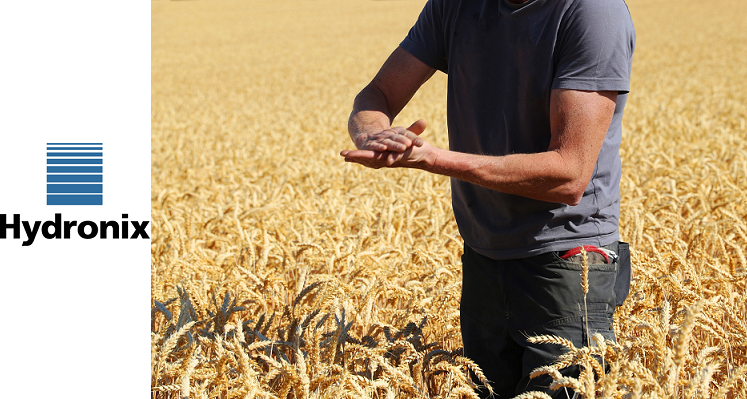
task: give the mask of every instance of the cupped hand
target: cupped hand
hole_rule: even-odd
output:
[[[403,152],[363,150],[344,150],[339,154],[344,157],[346,162],[354,162],[370,168],[377,169],[384,167],[402,167],[424,169],[433,164],[436,156],[435,153],[436,148],[425,141],[423,139],[420,146],[412,146],[408,148]]]
[[[420,119],[407,128],[399,126],[390,128],[373,134],[361,134],[356,140],[356,145],[359,150],[368,150],[382,152],[396,152],[401,153],[414,146],[419,147],[423,145],[424,140],[418,136],[426,129],[426,123],[424,119]]]

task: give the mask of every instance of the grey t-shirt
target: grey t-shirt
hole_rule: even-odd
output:
[[[418,20],[400,46],[428,65],[448,74],[447,111],[450,149],[459,152],[490,155],[544,152],[550,143],[550,93],[553,88],[598,91],[618,91],[616,109],[591,179],[580,203],[575,206],[541,201],[499,192],[457,179],[451,179],[453,208],[460,232],[465,242],[477,252],[495,259],[521,258],[551,251],[566,250],[579,245],[606,245],[618,240],[618,230],[621,166],[619,151],[622,133],[621,120],[628,93],[635,34],[629,11],[623,0],[531,0],[518,7],[506,0],[429,0]]]

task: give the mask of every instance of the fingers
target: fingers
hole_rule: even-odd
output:
[[[339,154],[344,157],[346,161],[369,160],[385,159],[388,152],[383,152],[367,150],[344,150]]]
[[[404,134],[401,134],[395,130],[393,130],[394,134],[380,142],[386,145],[388,151],[403,152],[408,148],[413,145],[412,139]]]
[[[389,153],[387,156],[386,161],[386,165],[388,166],[392,166],[396,161],[395,157],[395,153]],[[398,153],[396,154],[400,154],[402,153]]]
[[[387,151],[398,152],[402,153],[413,146],[422,147],[425,142],[419,135],[423,133],[426,127],[426,123],[424,119],[420,119],[406,129],[400,126],[387,129],[371,136],[359,147],[363,150],[370,150],[382,152]]]
[[[371,141],[366,143],[361,147],[361,150],[384,151],[388,151],[389,147],[387,143],[374,141]]]
[[[403,153],[387,151],[383,152],[367,150],[344,150],[340,152],[340,155],[344,157],[346,162],[354,162],[370,168],[378,169],[384,167],[401,166],[405,166],[399,161],[403,161],[409,158],[412,153],[412,147]]]
[[[414,146],[420,147],[424,144],[424,140],[418,136],[425,131],[427,125],[425,119],[419,119],[407,128],[406,132],[406,136],[411,140]]]
[[[367,137],[359,146],[359,149],[363,150],[384,151],[403,151],[412,145],[412,141],[409,139],[401,135],[394,129],[388,129]]]
[[[403,152],[409,148],[413,146],[422,146],[424,141],[422,138],[418,137],[418,135],[408,130],[403,127],[398,127],[391,129],[398,134],[397,135],[395,140],[399,143],[407,145],[403,148],[398,146],[396,149],[391,149],[397,152]]]
[[[365,150],[344,150],[339,154],[344,157],[346,162],[352,162],[360,164],[364,166],[376,169],[383,167],[390,166],[388,159],[390,152],[384,152]]]
[[[419,135],[423,133],[427,125],[425,120],[424,119],[420,119],[415,122],[409,127],[406,129],[416,134],[417,135]]]

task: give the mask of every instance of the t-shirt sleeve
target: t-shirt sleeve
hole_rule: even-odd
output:
[[[426,4],[421,12],[417,21],[400,45],[404,49],[427,65],[446,73],[448,68],[446,53],[446,45],[444,41],[443,16],[443,5],[442,0],[429,0]]]
[[[633,50],[635,45],[635,33],[629,11],[623,0],[577,0],[568,10],[562,23],[558,39],[558,59],[552,88],[597,91],[617,91],[621,94],[629,92]]]

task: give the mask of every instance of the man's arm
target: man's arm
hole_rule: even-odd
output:
[[[462,153],[436,148],[425,142],[419,147],[410,147],[403,152],[388,154],[377,151],[344,151],[340,154],[349,162],[357,162],[369,167],[411,167],[464,180],[494,190],[540,200],[575,205],[579,203],[595,169],[597,158],[613,116],[617,92],[592,92],[558,89],[551,92],[551,140],[547,151],[533,154],[513,154],[505,156],[488,156]]]
[[[403,49],[398,47],[389,57],[372,81],[356,96],[348,124],[348,129],[352,140],[358,149],[385,152],[402,152],[414,145],[419,147],[424,141],[417,136],[425,130],[425,123],[421,121],[416,122],[408,128],[390,126],[393,119],[405,106],[424,82],[428,80],[434,73],[436,69],[431,68]]]

